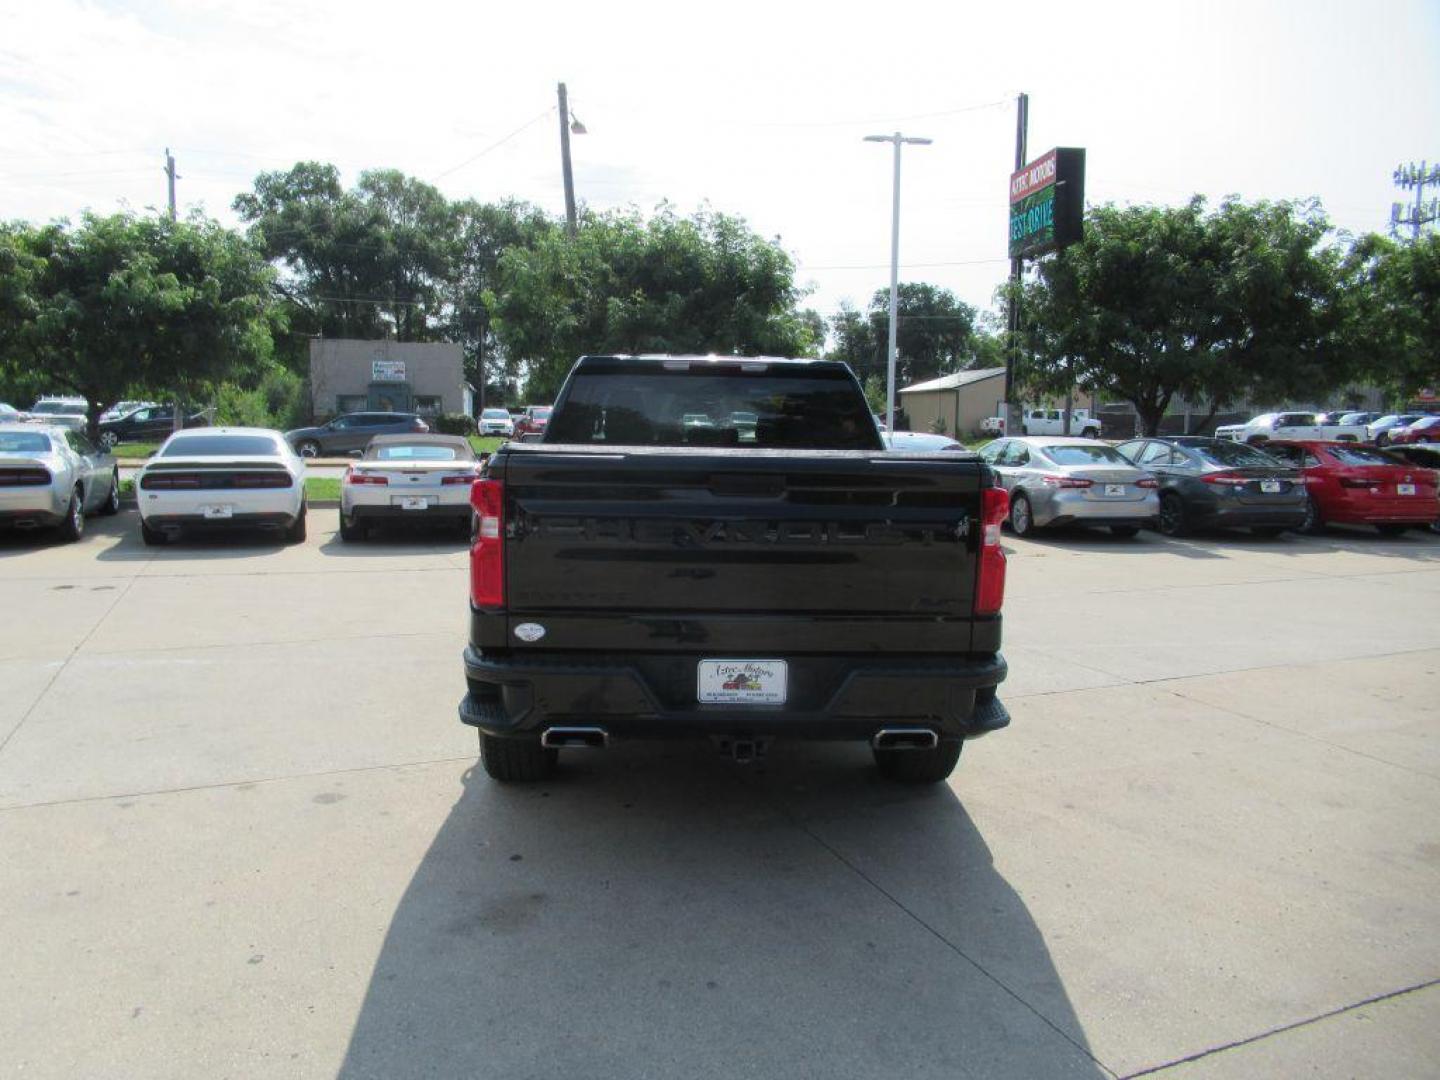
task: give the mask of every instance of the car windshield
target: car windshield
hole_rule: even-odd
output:
[[[51,441],[45,434],[26,432],[0,432],[0,453],[44,454],[52,451]]]
[[[883,446],[862,395],[848,372],[816,371],[798,375],[778,368],[754,376],[737,366],[718,370],[676,371],[635,370],[578,372],[571,382],[562,408],[547,432],[546,442],[563,443],[673,446],[749,446],[806,449],[883,450]],[[754,424],[734,422],[736,413],[755,414]]]
[[[462,447],[449,445],[421,444],[389,444],[391,445],[372,446],[366,456],[372,460],[393,461],[441,461],[474,460],[473,454],[462,452]]]
[[[251,456],[280,457],[280,446],[275,438],[263,435],[207,434],[172,438],[160,452],[161,457],[200,456]]]
[[[1357,446],[1331,446],[1326,449],[1332,458],[1345,465],[1405,465],[1404,460],[1379,449]]]
[[[486,419],[509,420],[510,418],[509,413],[503,409],[485,409],[482,413],[482,418]]]
[[[1220,440],[1196,444],[1182,444],[1202,458],[1206,463],[1226,468],[1254,466],[1273,466],[1279,463],[1271,456],[1248,445]]]
[[[1086,443],[1040,447],[1040,452],[1056,464],[1066,466],[1113,465],[1130,467],[1131,463],[1113,448],[1102,443]]]

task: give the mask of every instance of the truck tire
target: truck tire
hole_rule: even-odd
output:
[[[889,779],[906,783],[936,783],[944,781],[950,776],[959,760],[963,744],[959,739],[942,742],[932,749],[874,749],[873,753],[877,767],[881,774]]]
[[[480,732],[479,737],[481,762],[487,774],[493,779],[504,782],[526,782],[544,780],[552,774],[558,760],[558,750],[543,748],[537,738],[499,738]]]

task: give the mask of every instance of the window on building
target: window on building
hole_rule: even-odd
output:
[[[368,399],[366,395],[338,395],[337,400],[337,412],[341,414],[363,411],[368,407]]]
[[[423,416],[439,416],[442,411],[442,400],[440,396],[422,395],[415,395],[414,400],[414,411]]]

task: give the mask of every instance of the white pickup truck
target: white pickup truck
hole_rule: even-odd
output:
[[[1024,411],[1022,418],[1022,434],[1031,436],[1040,435],[1066,435],[1064,419],[1065,415],[1064,410],[1052,409],[1032,408]],[[1069,434],[1093,438],[1100,437],[1102,425],[1100,420],[1090,417],[1088,410],[1078,409],[1072,413]]]
[[[1366,437],[1364,424],[1329,424],[1321,422],[1327,418],[1311,413],[1268,413],[1256,417],[1244,424],[1222,425],[1216,428],[1215,437],[1256,445],[1274,439],[1345,441],[1364,441]]]

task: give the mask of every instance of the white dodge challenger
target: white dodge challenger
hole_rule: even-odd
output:
[[[162,544],[183,531],[237,528],[262,528],[282,531],[287,542],[298,543],[306,537],[305,464],[278,431],[257,428],[212,427],[185,430],[172,434],[136,476],[136,490],[143,541],[150,545]]]

